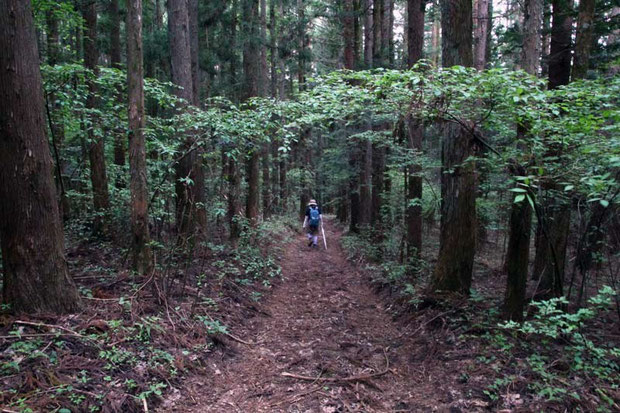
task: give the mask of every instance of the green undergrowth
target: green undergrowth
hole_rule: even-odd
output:
[[[219,345],[234,342],[236,324],[252,315],[254,303],[262,298],[281,276],[277,256],[291,233],[292,221],[288,218],[268,220],[254,229],[246,224],[235,249],[227,244],[204,243],[197,247],[190,259],[183,253],[159,265],[152,276],[140,277],[111,264],[107,268],[100,262],[88,262],[94,260],[93,256],[78,257],[73,264],[76,281],[83,298],[81,313],[60,317],[18,318],[7,313],[0,318],[0,405],[11,411],[28,412],[97,412],[110,408],[125,412],[142,411],[155,405],[187,375],[201,371],[211,354]]]
[[[424,342],[440,343],[442,369],[451,372],[454,387],[468,400],[482,399],[485,405],[492,409],[526,408],[530,411],[555,411],[612,412],[620,410],[620,349],[616,329],[618,325],[615,303],[616,293],[610,286],[603,286],[595,296],[591,297],[583,308],[573,308],[565,297],[537,302],[530,302],[524,323],[503,320],[501,313],[501,297],[489,296],[488,291],[496,291],[499,287],[495,285],[490,289],[472,290],[469,298],[457,297],[434,298],[430,301],[423,293],[430,270],[426,263],[406,265],[399,262],[385,247],[386,243],[376,243],[370,233],[345,235],[341,241],[349,259],[365,269],[374,284],[390,291],[388,299],[401,305],[390,306],[395,315],[414,315],[416,322],[409,324],[411,329],[419,333],[410,339],[419,340],[422,334]]]

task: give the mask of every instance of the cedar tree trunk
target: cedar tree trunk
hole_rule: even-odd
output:
[[[0,0],[0,98],[0,184],[0,244],[3,262],[3,302],[11,306],[11,310],[17,312],[48,312],[61,313],[76,310],[79,304],[77,289],[68,273],[64,252],[64,241],[52,171],[52,161],[45,131],[43,97],[37,45],[30,2],[19,0]]]

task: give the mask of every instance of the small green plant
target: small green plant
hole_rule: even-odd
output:
[[[212,318],[204,316],[197,315],[196,318],[204,324],[206,328],[209,335],[228,334],[228,331],[226,326],[222,324],[217,320],[213,320]]]

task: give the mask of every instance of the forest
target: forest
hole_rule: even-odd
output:
[[[620,407],[620,5],[611,0],[0,0],[0,411],[7,412],[618,412]],[[318,203],[320,220],[312,214]]]

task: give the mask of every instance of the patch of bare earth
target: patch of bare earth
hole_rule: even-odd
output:
[[[451,366],[437,359],[436,347],[426,339],[416,340],[411,334],[419,334],[409,329],[408,333],[398,321],[393,321],[382,301],[363,276],[348,263],[339,245],[340,232],[328,230],[329,249],[310,249],[301,237],[287,246],[282,262],[284,280],[262,304],[262,313],[235,327],[234,334],[253,344],[247,345],[236,342],[234,351],[219,352],[209,359],[206,374],[188,380],[185,387],[165,400],[158,411],[197,412],[394,412],[479,410],[484,404],[476,405],[476,400],[464,401],[448,390],[459,372],[448,370]]]

